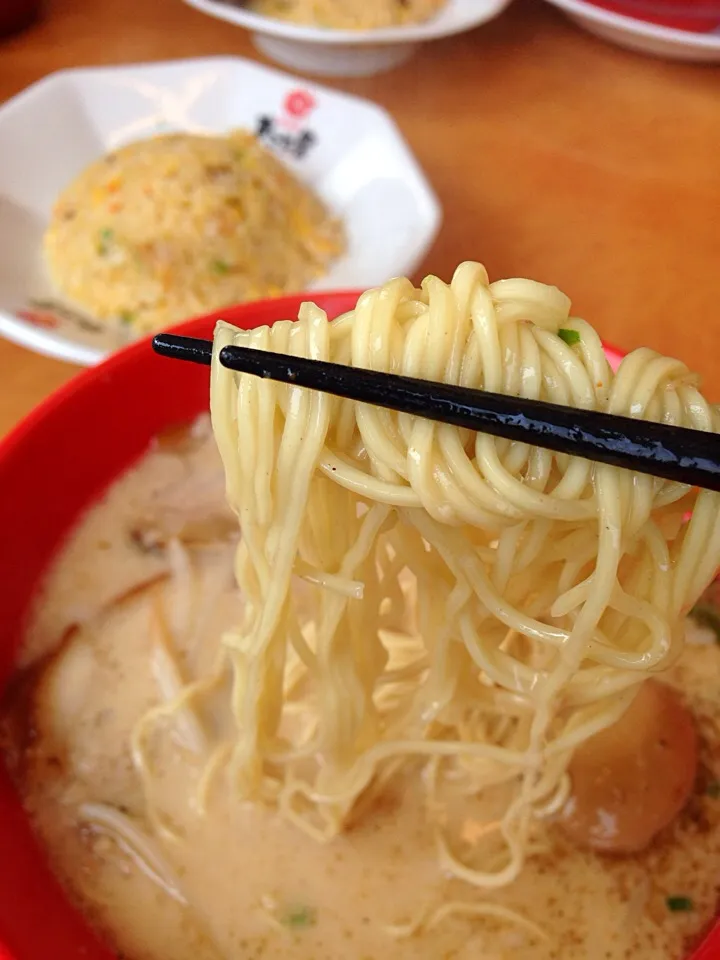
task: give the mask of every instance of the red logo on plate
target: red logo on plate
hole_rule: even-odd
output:
[[[307,91],[301,89],[297,89],[288,93],[284,101],[284,109],[291,116],[299,119],[310,113],[316,107],[316,102],[313,96]]]
[[[305,120],[317,105],[315,98],[307,91],[299,87],[288,92],[283,98],[280,116],[269,114],[262,114],[257,118],[256,135],[277,152],[288,154],[294,161],[302,160],[317,142],[317,135],[307,127]]]

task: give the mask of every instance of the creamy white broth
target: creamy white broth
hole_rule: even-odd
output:
[[[543,847],[512,886],[487,894],[442,876],[415,773],[390,785],[346,834],[320,846],[273,811],[237,800],[222,764],[207,784],[204,812],[198,809],[198,787],[209,757],[230,726],[223,707],[200,715],[206,740],[198,753],[174,723],[159,724],[148,739],[148,755],[153,765],[152,796],[144,796],[129,744],[136,719],[161,698],[153,664],[157,639],[152,619],[159,603],[173,629],[177,666],[185,680],[210,673],[222,631],[235,623],[241,601],[231,575],[235,525],[224,504],[222,470],[205,423],[197,428],[194,442],[171,437],[126,474],[83,519],[62,550],[39,598],[24,653],[25,693],[6,708],[6,739],[12,741],[8,754],[23,800],[57,873],[70,893],[120,956],[134,960],[250,960],[256,958],[392,960],[497,960],[520,956],[529,960],[620,960],[678,960],[713,916],[720,886],[720,800],[708,794],[707,783],[720,775],[720,648],[712,644],[691,645],[664,679],[677,686],[696,717],[701,737],[701,775],[688,809],[643,853],[630,858],[605,857],[573,848],[552,823],[541,838]],[[102,804],[122,812],[152,841],[177,885],[183,903],[167,894],[115,840],[83,819],[84,804]],[[396,938],[387,927],[408,923],[443,901],[484,902],[512,908],[544,931],[544,940],[519,925],[496,918],[452,916],[414,936]],[[504,800],[501,793],[469,801],[456,815],[467,820],[466,843],[473,845],[473,825],[491,819]],[[166,543],[179,536],[195,570],[191,584],[170,574],[177,565]],[[693,909],[672,912],[667,899],[686,897]],[[157,826],[171,826],[175,840],[158,835]],[[148,815],[148,798],[161,819],[153,824]],[[188,588],[204,602],[188,606]]]

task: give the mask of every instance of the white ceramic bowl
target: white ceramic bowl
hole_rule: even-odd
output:
[[[497,16],[512,0],[449,0],[437,16],[424,23],[370,30],[339,30],[300,25],[251,12],[241,4],[235,5],[227,0],[184,0],[191,6],[209,15],[248,29],[252,32],[255,45],[270,58],[288,67],[306,73],[328,76],[368,76],[394,68],[407,60],[422,43],[470,30]]]
[[[596,6],[583,0],[548,0],[554,5],[560,8],[581,27],[610,42],[640,52],[664,58],[705,63],[720,63],[720,30],[709,33],[697,33],[654,24],[622,15]]]
[[[53,201],[61,189],[89,162],[124,143],[174,129],[206,133],[241,127],[262,131],[262,139],[343,218],[348,235],[348,251],[311,289],[372,288],[393,276],[411,274],[421,262],[437,232],[441,217],[438,202],[419,166],[388,114],[373,103],[334,92],[238,58],[213,58],[143,65],[73,70],[51,75],[0,107],[0,334],[31,349],[89,366],[126,342],[127,335],[78,315],[54,296],[42,264],[41,243]]]

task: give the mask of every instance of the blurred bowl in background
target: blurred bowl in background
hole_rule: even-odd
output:
[[[625,16],[655,24],[692,32],[711,32],[720,26],[720,2],[716,0],[589,0],[592,4]]]
[[[43,0],[0,0],[0,39],[10,36],[27,28],[38,18],[43,6]]]
[[[236,0],[183,0],[189,5],[206,14],[252,31],[254,45],[272,60],[303,73],[328,76],[369,76],[395,68],[409,59],[422,43],[471,30],[494,18],[508,6],[511,0],[449,0],[439,14],[427,22],[367,30],[334,29],[304,25],[255,13]]]
[[[711,10],[720,11],[720,0],[668,0],[547,0],[561,9],[581,27],[605,40],[638,52],[668,59],[707,63],[720,63],[720,14],[715,18],[716,24],[711,33],[709,24]],[[664,23],[639,18],[641,6],[645,11],[644,16],[653,11],[663,10],[657,17],[663,17]],[[695,28],[666,25],[674,18],[677,22],[678,11],[684,11],[683,22],[696,24]],[[635,14],[630,16],[630,6]]]

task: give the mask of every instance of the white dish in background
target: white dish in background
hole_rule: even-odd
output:
[[[627,17],[580,0],[548,0],[552,4],[561,9],[580,26],[605,40],[630,49],[662,58],[709,63],[720,63],[720,30],[708,33],[684,31]]]
[[[91,161],[126,142],[173,130],[209,133],[240,127],[266,131],[262,139],[343,218],[348,236],[348,251],[310,290],[373,287],[396,275],[413,274],[437,233],[441,217],[436,197],[388,113],[370,102],[332,91],[238,58],[208,58],[164,63],[66,71],[50,75],[0,107],[0,334],[35,351],[91,366],[123,343],[123,333],[66,309],[54,297],[43,269],[41,243],[52,205],[60,190]]]
[[[368,76],[394,68],[407,60],[422,43],[473,29],[494,18],[508,6],[511,0],[447,0],[446,6],[431,20],[417,24],[369,30],[340,30],[301,25],[280,19],[257,14],[240,5],[235,6],[225,0],[183,0],[199,11],[252,31],[254,44],[271,59],[300,72],[329,76]]]

